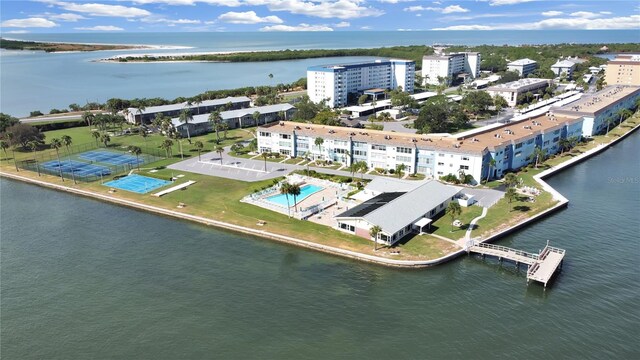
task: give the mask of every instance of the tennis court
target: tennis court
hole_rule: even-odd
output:
[[[117,180],[110,181],[103,184],[104,185],[110,187],[141,194],[147,193],[155,189],[171,184],[171,182],[159,179],[133,174],[121,178]]]
[[[102,150],[97,150],[95,151],[88,151],[81,154],[79,156],[81,159],[110,164],[113,165],[124,165],[126,164],[135,165],[139,163],[142,165],[143,161],[136,158],[136,156],[118,153]]]
[[[82,177],[94,175],[95,176],[106,176],[111,174],[111,171],[108,167],[71,160],[65,161],[52,160],[44,163],[41,165],[46,169],[58,173],[61,171],[65,174],[70,174],[73,172],[74,176]]]

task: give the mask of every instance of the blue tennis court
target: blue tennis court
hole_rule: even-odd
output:
[[[154,178],[133,174],[122,178],[104,183],[104,185],[109,187],[116,188],[136,193],[143,194],[147,193],[155,189],[171,184],[171,182]]]
[[[88,163],[71,160],[58,162],[57,160],[52,160],[54,161],[49,161],[42,164],[43,167],[48,170],[58,172],[62,171],[65,174],[71,174],[72,172],[76,176],[82,177],[94,175],[95,176],[106,176],[111,174],[111,170],[104,166],[90,164]]]
[[[139,163],[142,165],[143,161],[136,158],[136,156],[124,154],[101,150],[97,150],[95,151],[88,151],[81,154],[78,156],[82,159],[88,160],[96,162],[100,162],[115,165],[121,165],[128,164],[135,165]]]

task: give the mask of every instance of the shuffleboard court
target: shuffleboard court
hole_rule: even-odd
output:
[[[87,160],[115,165],[121,165],[128,164],[135,165],[139,163],[143,163],[144,162],[136,158],[136,156],[124,154],[101,150],[97,150],[95,151],[88,151],[83,153],[78,156],[81,158]]]
[[[117,180],[110,181],[103,184],[104,185],[110,187],[141,194],[144,194],[161,187],[171,184],[171,182],[159,179],[133,174],[121,178]]]
[[[61,161],[53,160],[54,161],[49,161],[42,164],[45,169],[57,172],[61,171],[65,174],[69,174],[73,173],[73,175],[81,177],[94,175],[95,176],[106,176],[111,174],[111,170],[104,166],[96,165],[78,161],[70,160],[65,161]]]

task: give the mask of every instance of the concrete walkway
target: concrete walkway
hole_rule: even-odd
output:
[[[471,234],[476,224],[479,220],[483,218],[487,215],[488,209],[487,207],[483,207],[482,214],[471,221],[468,228],[467,229],[465,236],[461,241],[465,242],[471,238]],[[464,243],[461,245],[464,246]]]

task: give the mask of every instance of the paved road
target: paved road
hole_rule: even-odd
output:
[[[48,122],[57,122],[64,121],[72,119],[80,119],[82,116],[82,114],[78,113],[74,114],[67,115],[69,114],[51,116],[29,117],[23,118],[19,118],[21,123]],[[93,111],[93,114],[101,113],[101,111]]]

